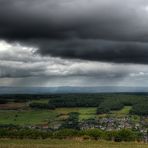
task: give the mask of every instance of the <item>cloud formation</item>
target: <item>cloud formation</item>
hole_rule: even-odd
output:
[[[140,85],[142,86],[147,84],[148,69],[148,65],[130,64],[115,64],[103,62],[99,62],[84,60],[77,60],[73,59],[69,60],[66,59],[56,58],[48,56],[42,56],[36,53],[37,49],[28,46],[24,46],[15,43],[11,44],[4,41],[0,41],[0,85],[9,86],[68,86],[66,85],[73,86],[88,86],[86,85],[93,86],[112,86],[123,85],[125,86],[130,83],[131,86],[136,85]]]
[[[20,86],[51,86],[58,85],[63,86],[70,85],[93,86],[104,85],[110,86],[114,85],[119,86],[147,86],[148,82],[147,78],[148,74],[148,24],[148,0],[126,0],[122,1],[116,0],[90,0],[64,0],[0,0],[0,85],[4,85],[11,86],[15,85]]]
[[[26,45],[31,45],[38,48],[38,53],[39,53],[45,56],[47,55],[57,57],[98,61],[120,63],[133,63],[148,64],[148,26],[147,28],[148,20],[148,0],[127,0],[123,1],[113,0],[92,0],[91,2],[88,0],[43,0],[32,0],[28,1],[22,0],[0,0],[0,38],[13,42],[19,42]]]
[[[104,78],[110,77],[108,78],[120,77],[124,76],[127,72],[124,69],[126,68],[120,68],[120,66],[112,64],[94,62],[79,60],[67,60],[58,58],[48,57],[43,57],[38,54],[35,53],[37,49],[30,47],[21,46],[20,44],[9,44],[1,40],[0,45],[0,77],[6,78],[13,77],[15,78],[20,77],[45,77],[76,76],[90,76]],[[120,69],[117,72],[116,69]]]

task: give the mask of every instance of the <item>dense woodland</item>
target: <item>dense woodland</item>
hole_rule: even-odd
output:
[[[131,114],[144,115],[148,115],[148,95],[147,93],[131,94],[130,93],[126,94],[122,93],[123,94],[118,93],[116,94],[56,94],[36,95],[0,95],[0,104],[4,104],[11,101],[18,102],[26,102],[34,99],[38,100],[39,99],[48,99],[49,101],[49,103],[48,104],[40,103],[32,103],[31,102],[30,107],[34,108],[47,109],[53,109],[61,107],[98,107],[97,112],[99,114],[105,113],[109,113],[112,110],[119,110],[123,108],[125,106],[132,106],[132,108],[130,112]]]

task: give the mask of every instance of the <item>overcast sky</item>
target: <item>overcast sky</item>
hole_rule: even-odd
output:
[[[148,0],[126,0],[122,1],[116,0],[0,0],[0,86],[82,86],[148,86]]]

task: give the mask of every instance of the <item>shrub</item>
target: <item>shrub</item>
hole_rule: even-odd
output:
[[[79,136],[79,132],[77,130],[71,129],[61,129],[63,130],[56,131],[53,135],[54,138],[63,139],[69,137],[75,137]]]
[[[83,133],[83,135],[88,136],[96,140],[98,139],[102,139],[103,135],[103,131],[102,131],[98,129],[87,129],[89,130],[85,130],[81,132],[81,136]]]
[[[123,130],[118,131],[115,136],[115,141],[119,142],[118,141],[120,142],[121,141],[134,141],[137,137],[136,133],[135,133],[132,131],[127,129],[123,129]]]
[[[42,109],[54,109],[56,108],[52,105],[43,103],[32,103],[29,105],[31,108]]]

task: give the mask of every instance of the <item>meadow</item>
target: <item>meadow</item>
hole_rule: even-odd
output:
[[[0,124],[4,124],[23,125],[37,125],[50,123],[52,124],[56,122],[59,122],[67,118],[69,113],[72,112],[77,112],[80,114],[79,117],[80,122],[82,120],[96,117],[96,107],[70,107],[66,108],[66,107],[61,108],[57,108],[53,110],[43,109],[33,109],[28,106],[29,103],[45,103],[47,104],[49,100],[47,99],[39,99],[37,100],[32,100],[26,103],[17,103],[13,102],[5,104],[2,104],[0,107]]]
[[[86,140],[81,141],[81,139],[73,140],[68,140],[70,139],[64,140],[52,140],[48,139],[44,140],[19,140],[5,139],[1,139],[0,142],[0,148],[126,148],[148,148],[148,145],[143,143],[131,142],[119,142],[121,143],[113,142],[100,141],[88,140],[90,141]]]
[[[84,107],[58,107],[53,110],[48,109],[30,108],[29,105],[31,103],[35,103],[48,104],[49,100],[41,96],[43,98],[39,99],[29,99],[27,102],[13,102],[12,100],[16,100],[15,98],[11,100],[9,98],[10,98],[8,95],[9,102],[5,104],[0,104],[0,124],[5,124],[24,125],[35,125],[51,123],[49,124],[60,122],[67,118],[69,113],[72,112],[78,112],[79,114],[79,121],[86,120],[86,119],[99,118],[108,116],[115,117],[123,117],[129,114],[130,109],[131,111],[131,106],[125,106],[119,110],[114,111],[110,111],[110,113],[98,114],[99,115],[96,114],[97,110],[97,106],[95,107],[88,107],[90,106]],[[73,98],[72,103],[76,97],[78,103],[80,101],[79,96],[82,100],[83,99],[80,103],[85,101],[83,100],[87,100],[91,103],[91,98],[94,99],[92,102],[98,100],[96,99],[98,96],[100,101],[102,98],[102,96],[94,95],[69,95],[64,96],[61,96],[61,100],[59,97],[57,99],[55,95],[55,99],[59,101],[63,101],[63,98],[67,100],[67,98]],[[26,99],[26,96],[21,97]],[[18,98],[17,97],[17,101],[20,99]],[[16,96],[11,96],[12,98]],[[122,96],[119,97],[123,98]],[[85,99],[82,98],[87,98]]]
[[[104,117],[110,116],[111,117],[123,117],[127,115],[128,115],[129,111],[132,108],[129,106],[125,106],[124,108],[118,111],[113,111],[109,114],[106,114],[96,115],[96,107],[84,107],[58,108],[54,110],[40,109],[28,109],[30,108],[23,110],[0,110],[0,124],[5,124],[24,125],[30,125],[45,124],[49,122],[51,122],[63,120],[69,116],[67,115],[71,112],[77,112],[81,115],[79,115],[79,119],[80,121],[88,119]],[[137,117],[138,119],[138,116]]]
[[[30,109],[26,110],[0,110],[0,124],[6,124],[23,125],[34,125],[47,123],[48,121],[53,120],[56,118],[57,114],[55,111],[47,110],[33,110]]]
[[[94,107],[88,108],[84,108],[80,107],[78,108],[58,108],[54,110],[43,110],[39,109],[33,110],[34,109],[20,110],[0,110],[0,124],[6,124],[23,125],[30,125],[45,124],[51,121],[59,121],[64,119],[68,117],[68,113],[72,112],[76,112],[80,113],[79,120],[89,119],[90,118],[94,118],[96,115],[96,108]]]

